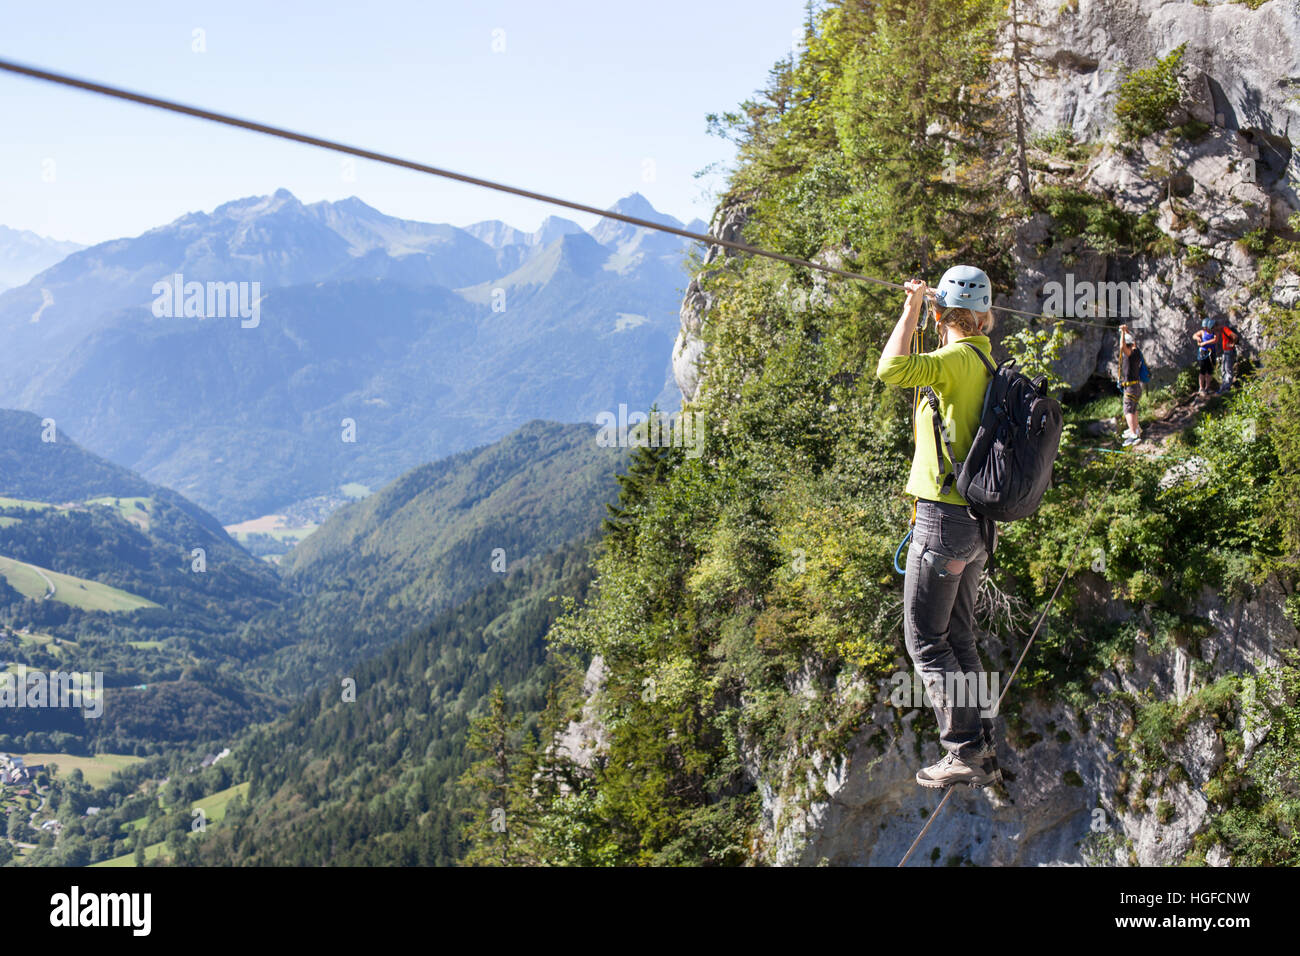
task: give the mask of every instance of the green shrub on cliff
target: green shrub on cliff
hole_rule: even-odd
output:
[[[1186,44],[1182,44],[1150,67],[1133,70],[1120,85],[1115,111],[1121,135],[1126,140],[1138,139],[1168,127],[1183,95],[1179,75]]]

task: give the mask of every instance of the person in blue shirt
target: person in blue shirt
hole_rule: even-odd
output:
[[[1214,367],[1216,363],[1219,340],[1214,328],[1214,323],[1212,319],[1207,318],[1202,321],[1200,329],[1193,333],[1193,339],[1197,347],[1198,377],[1198,387],[1200,395],[1205,396],[1212,395]]]

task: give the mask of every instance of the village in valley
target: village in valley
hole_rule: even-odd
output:
[[[88,827],[92,820],[114,807],[89,804],[87,798],[117,770],[141,759],[123,755],[21,754],[0,752],[0,866],[58,838],[68,826]],[[136,796],[146,795],[161,808],[169,804],[165,795],[172,778],[164,776],[160,779],[148,779],[139,784]],[[198,774],[211,768],[230,755],[229,747],[209,753],[188,769],[190,774]],[[241,787],[233,789],[213,804],[223,810],[226,801]]]

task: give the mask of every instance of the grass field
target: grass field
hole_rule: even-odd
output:
[[[59,777],[65,777],[75,769],[80,769],[86,782],[95,787],[101,787],[109,782],[113,773],[132,764],[140,762],[143,758],[130,755],[100,754],[89,757],[60,753],[30,753],[21,755],[28,766],[40,764],[57,764]]]
[[[44,646],[52,653],[60,653],[62,646],[66,644],[74,648],[78,646],[77,642],[62,638],[59,645],[50,646],[54,640],[52,635],[30,632],[18,634],[19,645],[29,645]]]
[[[134,853],[95,863],[90,865],[94,867],[114,868],[121,867],[131,867],[135,865],[134,858]],[[162,841],[145,847],[145,860],[152,860],[158,857],[166,845]]]
[[[209,824],[223,822],[228,804],[237,794],[246,797],[250,784],[245,782],[215,793],[194,803],[191,809],[203,809]]]
[[[54,584],[55,592],[51,599],[83,610],[115,612],[160,606],[147,599],[107,585],[38,567],[0,556],[0,577],[4,577],[13,588],[27,597],[39,600],[44,598],[49,589],[47,579]]]
[[[285,526],[270,528],[259,531],[245,531],[231,532],[232,536],[242,544],[249,533],[263,534],[281,542],[291,539],[302,540],[319,528],[318,524],[312,523],[302,526]]]
[[[218,792],[193,803],[191,809],[203,809],[208,825],[220,824],[225,818],[227,806],[236,795],[243,795],[246,799],[249,784],[245,782]],[[134,853],[91,864],[95,867],[127,867],[134,866]],[[145,846],[145,860],[155,860],[166,847],[163,841]],[[146,818],[140,818],[125,825],[130,829],[142,824]]]
[[[104,496],[86,500],[86,504],[106,505],[115,508],[124,519],[138,526],[143,530],[149,530],[151,523],[149,508],[152,503],[152,499],[148,497],[116,497]]]
[[[48,593],[49,585],[33,567],[7,558],[0,557],[0,577],[4,577],[13,588],[26,597],[40,599]]]
[[[291,545],[299,543],[320,527],[317,523],[309,523],[302,525],[290,525],[286,516],[279,514],[271,514],[248,520],[235,525],[225,526],[227,533],[242,546],[248,547],[250,538],[260,535],[271,538],[283,544]]]
[[[12,498],[0,496],[0,509],[19,508],[27,510],[43,510],[55,507],[54,505],[44,502],[29,500]]]

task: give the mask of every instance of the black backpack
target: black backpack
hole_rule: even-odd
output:
[[[957,463],[951,443],[942,430],[937,397],[931,387],[922,389],[932,410],[940,477],[944,476],[941,492],[946,493],[955,486],[974,514],[993,521],[1011,521],[1027,517],[1036,510],[1049,483],[1063,427],[1063,416],[1059,403],[1047,395],[1043,376],[1034,381],[1014,368],[1014,359],[995,367],[977,346],[968,342],[992,377],[986,392],[980,423],[965,460]],[[941,442],[954,466],[946,471]]]

